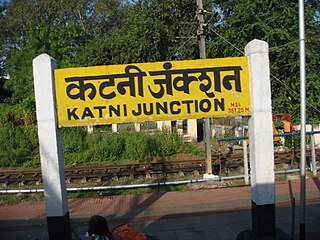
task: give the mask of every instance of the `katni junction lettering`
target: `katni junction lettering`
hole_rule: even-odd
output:
[[[250,115],[250,100],[249,83],[248,62],[246,57],[235,57],[237,58],[207,59],[130,64],[60,69],[55,70],[55,87],[59,127],[93,125],[99,125],[117,123],[169,120],[246,115]]]

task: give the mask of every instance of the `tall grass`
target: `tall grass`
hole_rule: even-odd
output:
[[[178,153],[186,153],[199,154],[200,150],[192,144],[186,143],[180,135],[175,132],[158,132],[153,134],[142,132],[132,132],[124,131],[113,134],[110,127],[94,127],[94,134],[89,134],[81,127],[76,128],[68,128],[62,129],[62,137],[65,163],[68,167],[75,164],[80,165],[115,164],[122,164],[123,161],[130,162],[149,162],[156,156],[169,156]],[[40,163],[36,121],[34,112],[24,110],[17,105],[13,106],[5,104],[0,104],[0,167],[38,167]]]
[[[20,166],[31,159],[35,155],[38,150],[38,144],[37,131],[33,123],[33,118],[31,113],[23,111],[16,106],[12,106],[3,104],[0,104],[0,167],[15,167]]]
[[[104,132],[99,132],[92,134],[87,134],[83,140],[82,146],[82,150],[76,151],[76,148],[72,148],[69,146],[73,146],[82,138],[72,139],[70,137],[71,132],[69,132],[67,138],[63,137],[64,140],[68,139],[64,145],[64,149],[68,149],[70,151],[65,151],[65,160],[67,164],[99,164],[99,162],[110,162],[110,164],[120,164],[124,161],[141,162],[149,162],[156,156],[169,156],[181,152],[185,153],[200,154],[200,151],[193,145],[186,143],[181,136],[174,132],[173,133],[165,132],[159,132],[155,134],[151,134],[142,132],[122,132],[118,133]],[[63,134],[67,134],[65,130]]]

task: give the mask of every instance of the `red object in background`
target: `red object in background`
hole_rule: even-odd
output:
[[[284,114],[272,114],[273,121],[280,119],[281,119],[282,122],[284,127],[284,132],[291,132],[291,114],[286,113]]]

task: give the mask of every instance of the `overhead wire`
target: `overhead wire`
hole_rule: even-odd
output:
[[[226,42],[231,46],[237,50],[241,53],[244,54],[244,52],[238,48],[224,37],[218,33],[218,32],[214,30],[210,27],[207,27],[212,31],[218,36]]]
[[[271,76],[276,80],[285,86],[285,89],[286,87],[289,91],[289,92],[293,93],[298,96],[299,96],[299,94],[291,89],[289,87],[287,84],[275,76],[274,74],[270,73]],[[308,106],[313,108],[313,109],[319,113],[320,113],[320,110],[318,109],[313,105],[307,101],[306,102]]]
[[[291,41],[287,43],[277,46],[271,47],[269,48],[269,52],[271,52],[273,50],[283,48],[296,43],[299,42],[307,40],[305,39],[298,39]],[[271,76],[277,81],[285,86],[285,88],[289,90],[289,92],[290,92],[298,96],[300,96],[300,94],[289,88],[289,87],[286,83],[275,76],[274,74],[270,73]],[[266,26],[269,27],[269,25],[264,22],[258,15],[255,15],[256,19],[261,23]],[[311,107],[315,110],[320,113],[320,110],[307,101],[306,100],[306,104]]]
[[[196,38],[197,33],[196,35],[195,33],[191,36],[186,38],[188,39],[175,51],[178,52],[190,41],[194,38]],[[204,10],[204,13],[208,13],[212,16],[211,17],[208,22],[211,22],[216,15],[216,13],[210,12],[206,10]],[[197,17],[197,15],[195,15],[195,18],[194,16],[193,21],[195,21]]]
[[[220,34],[216,31],[209,27],[209,29],[215,33],[216,35],[222,39],[231,46],[238,51],[243,54],[245,53],[237,47]],[[289,90],[289,92],[294,93],[294,94],[299,96],[299,94],[290,88],[289,87],[286,83],[282,81],[277,77],[274,74],[270,73],[271,76],[276,80],[285,86],[285,88]],[[293,41],[282,45],[269,48],[269,53],[271,49],[272,50],[285,47],[294,43],[302,41],[301,40],[300,38],[299,40],[295,40]],[[320,110],[307,101],[306,100],[307,105],[311,107],[316,111],[319,113],[320,113]]]
[[[273,47],[270,47],[269,50],[270,52],[272,50],[281,48],[286,47],[289,45],[296,43],[301,41],[303,39],[299,39],[292,41],[285,44]]]
[[[243,51],[237,47],[216,31],[210,27],[207,28],[216,34],[216,35],[222,39],[231,46],[239,52],[244,55],[244,51]],[[285,82],[281,80],[273,74],[271,73],[269,74],[277,81],[283,85],[284,85],[287,90],[295,95],[299,96],[299,94],[290,88],[289,87]],[[276,49],[282,48],[287,46],[301,41],[301,39],[298,39],[285,44],[269,48],[269,52]],[[195,34],[194,34],[188,38],[176,51],[177,52],[179,52],[181,48],[182,48],[192,39],[197,35]],[[307,101],[305,102],[316,111],[320,113],[320,110]],[[207,13],[211,14],[212,16],[208,22],[208,23],[211,22],[215,14],[211,12],[205,11]]]
[[[196,34],[191,35],[193,36],[188,37],[186,41],[175,51],[177,52],[181,51],[179,50],[181,49],[190,41],[195,38]]]

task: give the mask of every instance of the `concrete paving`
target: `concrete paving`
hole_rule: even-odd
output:
[[[138,230],[161,240],[202,240],[206,239],[221,240],[236,239],[240,232],[251,229],[251,186],[240,186],[242,187],[219,188],[165,193],[157,192],[146,194],[134,195],[104,196],[93,198],[69,199],[70,216],[74,239],[78,239],[79,235],[87,230],[86,222],[90,216],[97,214],[106,217],[111,228],[123,223],[128,223]],[[0,239],[20,240],[25,239],[48,239],[47,233],[44,202],[30,202],[8,205],[0,205]],[[296,201],[294,228],[294,238],[298,239],[299,234],[300,208],[299,210],[300,187],[299,180],[276,182],[276,228],[291,237],[292,221],[292,209],[290,201],[290,185]],[[320,239],[320,180],[316,179],[307,179],[306,190],[307,194],[306,217],[306,240]]]

